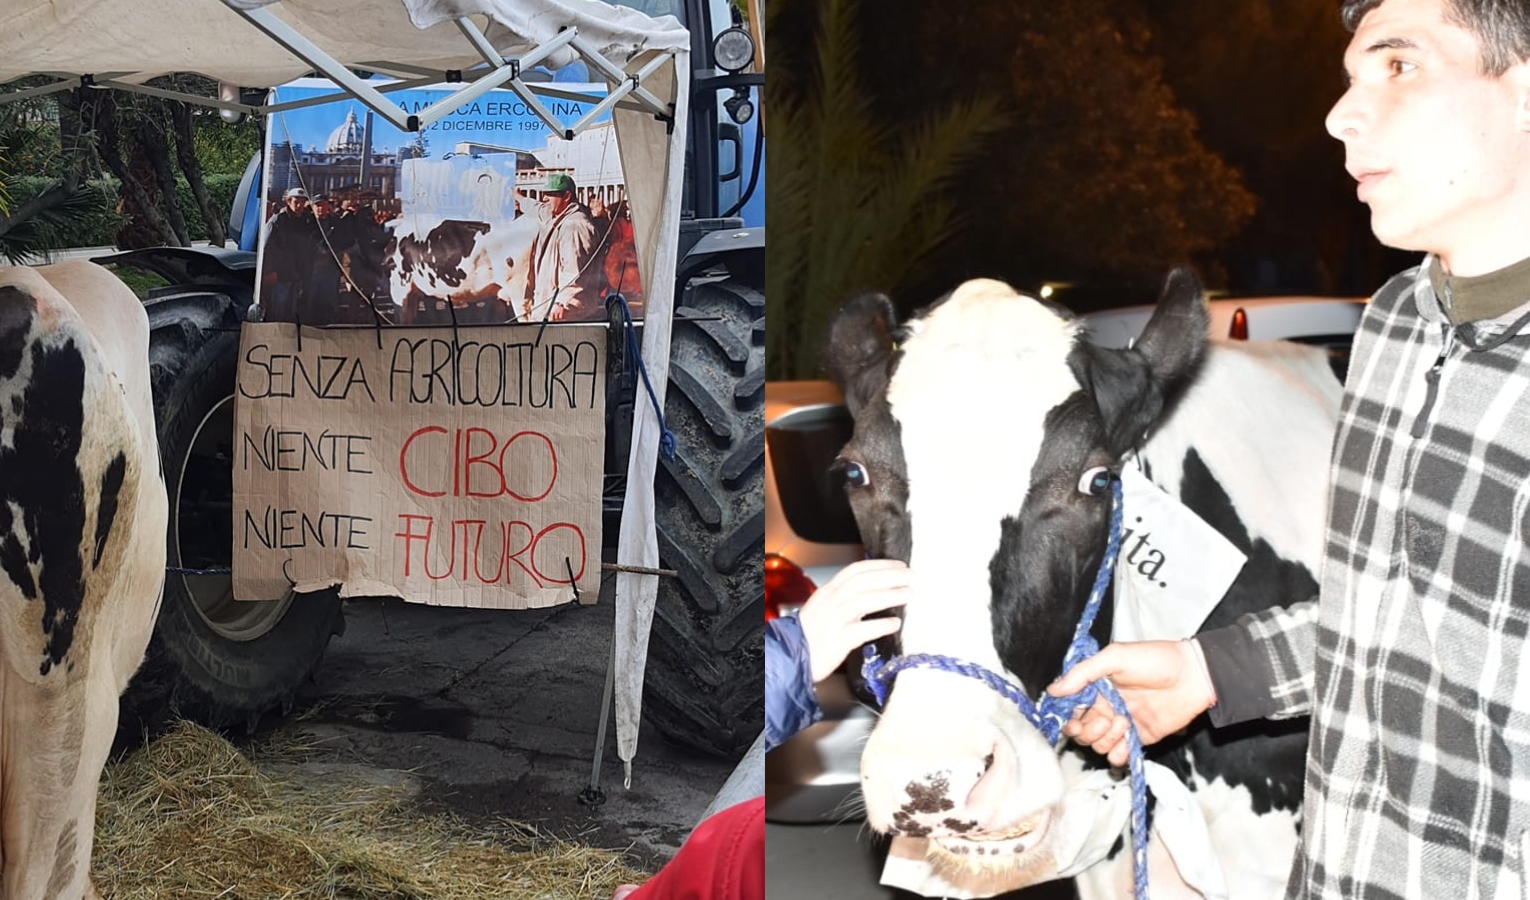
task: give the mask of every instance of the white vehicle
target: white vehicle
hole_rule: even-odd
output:
[[[825,381],[767,383],[765,401],[766,445],[766,617],[793,614],[815,589],[845,565],[864,556],[856,526],[841,486],[828,469],[854,427],[836,384]],[[824,718],[766,755],[767,816],[775,821],[795,822],[843,819],[848,810],[841,805],[854,800],[859,778],[859,751],[871,729],[873,714],[854,700],[843,680],[834,678],[818,688]]]
[[[830,465],[851,435],[854,426],[835,384],[823,380],[766,384],[766,616],[791,614],[841,567],[865,555],[843,489],[830,475]],[[858,815],[859,755],[874,722],[874,714],[858,704],[838,677],[818,687],[824,719],[772,751],[766,760],[767,818],[776,822],[841,821]],[[1288,340],[1329,348],[1336,374],[1342,379],[1348,363],[1348,350],[1365,304],[1364,299],[1323,297],[1270,297],[1211,300],[1211,336],[1258,340]],[[1127,346],[1141,331],[1154,307],[1145,304],[1084,315],[1090,340],[1105,347]]]

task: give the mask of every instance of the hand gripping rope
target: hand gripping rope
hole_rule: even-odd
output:
[[[1132,803],[1131,822],[1133,853],[1134,894],[1136,900],[1147,900],[1147,792],[1141,740],[1124,701],[1108,679],[1097,679],[1075,694],[1061,698],[1044,693],[1038,704],[1007,679],[983,667],[946,656],[933,654],[912,654],[881,661],[872,644],[864,648],[863,676],[880,706],[885,704],[892,680],[901,671],[914,668],[927,668],[954,673],[981,681],[1016,705],[1027,720],[1055,745],[1062,737],[1061,730],[1076,710],[1092,706],[1098,697],[1104,696],[1117,713],[1128,720],[1127,734]],[[1090,633],[1110,581],[1120,542],[1122,518],[1122,489],[1119,477],[1112,477],[1112,508],[1106,549],[1088,600],[1063,663],[1064,674],[1080,661],[1096,654],[1100,646]]]

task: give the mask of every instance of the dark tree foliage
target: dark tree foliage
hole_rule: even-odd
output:
[[[1341,24],[1336,0],[1248,0],[1231,4],[1214,0],[1134,0],[1136,14],[1150,27],[1154,52],[1164,61],[1167,80],[1200,122],[1202,140],[1241,172],[1260,202],[1256,215],[1222,251],[1233,287],[1250,292],[1369,293],[1394,271],[1417,260],[1383,250],[1370,233],[1368,211],[1355,197],[1353,183],[1343,169],[1343,146],[1325,131],[1324,117],[1343,91],[1342,55],[1350,37]]]
[[[1061,4],[987,0],[939,5],[891,0],[862,15],[862,42],[867,78],[879,114],[900,123],[941,98],[979,87],[999,93],[1008,124],[999,138],[987,144],[953,192],[958,208],[970,213],[973,225],[954,242],[954,251],[932,265],[924,282],[926,295],[967,277],[992,275],[1032,289],[1043,280],[1082,282],[1108,289],[1073,305],[1084,308],[1129,302],[1149,293],[1171,264],[1197,262],[1213,284],[1223,278],[1216,253],[1254,213],[1257,203],[1240,173],[1200,139],[1197,122],[1169,82],[1147,26],[1113,0],[1074,0]]]
[[[942,249],[902,284],[904,307],[927,301],[963,278],[994,275],[1031,289],[1046,279],[1094,287],[1062,296],[1079,310],[1148,300],[1164,270],[1178,261],[1198,265],[1211,287],[1246,293],[1367,293],[1413,258],[1379,247],[1343,167],[1343,146],[1324,131],[1324,116],[1342,91],[1342,54],[1348,40],[1334,0],[1070,0],[1060,3],[966,0],[945,4],[885,0],[854,5],[859,41],[858,77],[872,116],[895,134],[912,134],[931,111],[960,98],[981,95],[998,99],[1004,131],[981,147],[942,197],[960,213]],[[815,2],[781,0],[772,9],[772,54],[812,49]],[[776,98],[813,92],[811,72],[776,66],[770,88]]]
[[[87,213],[90,205],[82,191],[94,153],[92,141],[78,119],[77,108],[56,106],[48,100],[36,98],[0,106],[0,201],[0,255],[15,263],[48,246],[61,223]],[[48,185],[23,197],[18,191],[18,180],[27,174],[46,174],[51,177]],[[29,79],[16,83],[16,88],[31,86],[41,79]]]

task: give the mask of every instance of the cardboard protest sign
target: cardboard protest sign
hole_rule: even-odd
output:
[[[243,325],[235,400],[233,592],[238,599],[265,599],[340,584],[342,596],[389,595],[436,605],[530,609],[569,602],[576,584],[581,602],[593,603],[599,593],[605,397],[605,329],[590,325],[490,326],[449,329],[302,329],[284,322]]]

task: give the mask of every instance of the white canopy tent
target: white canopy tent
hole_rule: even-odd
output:
[[[513,90],[557,132],[564,131],[538,99],[569,95],[554,85],[528,84],[520,75],[534,65],[561,66],[579,59],[609,87],[597,110],[565,133],[570,137],[590,118],[611,108],[627,184],[640,270],[647,286],[642,355],[661,406],[667,381],[690,86],[689,34],[673,17],[652,18],[638,11],[590,0],[22,0],[0,5],[0,102],[83,86],[139,91],[249,112],[276,112],[289,106],[246,106],[234,98],[185,97],[143,84],[158,75],[192,72],[237,87],[271,87],[317,71],[403,130],[425,127],[447,112],[495,87]],[[636,750],[643,678],[656,591],[654,576],[617,573],[616,694],[618,747],[629,777]],[[632,444],[618,552],[619,564],[651,568],[658,566],[653,487],[660,427],[650,403],[635,403]],[[353,75],[352,68],[394,75],[405,88],[461,81],[461,91],[411,116],[388,102],[385,94]],[[29,75],[48,75],[52,83],[8,92],[2,85]]]

